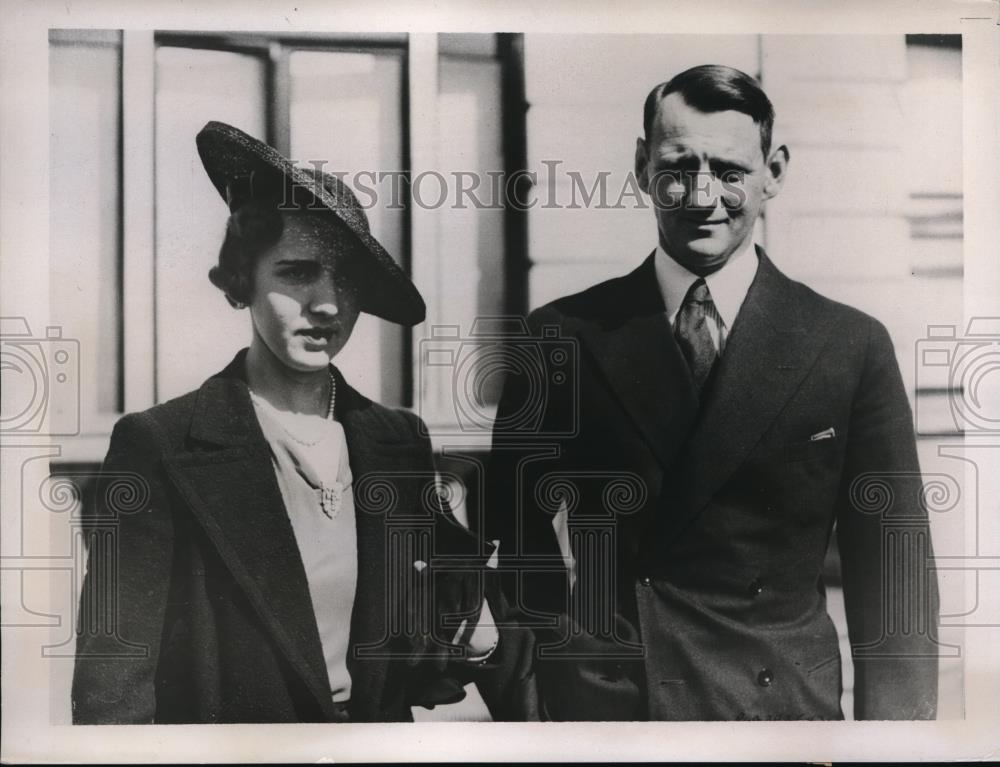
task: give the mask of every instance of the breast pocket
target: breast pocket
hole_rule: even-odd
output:
[[[841,435],[837,435],[816,439],[810,439],[786,443],[784,450],[784,458],[786,463],[798,463],[826,459],[831,460],[839,454],[842,441]]]

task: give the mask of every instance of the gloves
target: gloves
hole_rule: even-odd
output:
[[[484,604],[483,589],[483,569],[491,552],[477,537],[449,517],[442,515],[435,526],[431,550],[434,555],[430,563],[420,559],[414,560],[408,592],[405,599],[405,623],[410,642],[410,653],[405,663],[411,668],[412,704],[431,708],[435,705],[458,702],[465,697],[464,686],[469,680],[470,662],[464,669],[462,661],[469,659],[469,643],[479,623]]]

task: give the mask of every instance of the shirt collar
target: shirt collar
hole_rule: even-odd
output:
[[[714,303],[727,329],[731,329],[757,271],[758,259],[750,254],[752,243],[748,237],[747,242],[733,254],[722,268],[706,277],[705,281]],[[655,256],[655,268],[656,276],[670,322],[673,323],[688,289],[699,277],[673,259],[658,244]]]

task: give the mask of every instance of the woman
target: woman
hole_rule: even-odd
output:
[[[530,632],[506,627],[498,637],[480,586],[489,549],[459,525],[434,490],[434,470],[429,440],[417,416],[378,405],[355,391],[330,361],[346,344],[361,311],[410,327],[424,319],[424,303],[415,287],[369,232],[367,220],[350,189],[333,177],[296,168],[275,150],[230,126],[212,121],[196,137],[207,174],[231,209],[225,240],[210,278],[234,307],[250,311],[251,345],[195,392],[122,419],[113,432],[102,475],[131,478],[140,502],[129,514],[107,502],[97,504],[92,520],[113,531],[116,555],[105,557],[92,549],[82,596],[73,689],[75,723],[177,722],[384,721],[410,719],[410,707],[460,700],[464,682],[475,678],[495,718],[531,717],[521,701],[531,701]],[[490,589],[493,613],[508,614],[497,589]],[[448,558],[448,571],[438,572],[440,559]]]

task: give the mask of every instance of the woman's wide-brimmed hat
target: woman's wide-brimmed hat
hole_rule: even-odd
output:
[[[209,178],[232,211],[250,199],[266,198],[274,199],[293,210],[330,210],[358,240],[371,272],[376,278],[373,285],[362,296],[362,311],[405,326],[412,326],[424,321],[426,311],[424,302],[418,290],[392,257],[371,234],[367,217],[352,190],[336,176],[313,169],[300,168],[267,144],[228,124],[211,120],[197,135],[196,141],[199,154]]]

